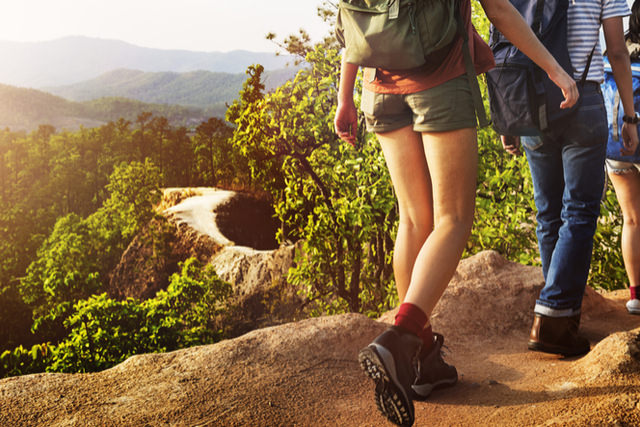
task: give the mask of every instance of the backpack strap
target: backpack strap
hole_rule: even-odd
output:
[[[542,20],[544,9],[545,0],[538,0],[536,3],[536,7],[533,21],[531,27],[532,31],[539,37],[541,32]]]
[[[465,68],[473,98],[474,106],[479,126],[481,127],[485,127],[489,125],[479,85],[477,79],[475,68],[471,57],[468,33],[466,30],[461,16],[458,2],[456,2],[456,15],[458,22],[458,28],[460,33],[463,38],[463,44],[462,49]]]
[[[587,76],[593,56],[597,43],[596,41],[596,44],[592,49],[588,57],[587,62],[584,69],[580,80],[579,79],[579,84],[583,86],[586,81]]]

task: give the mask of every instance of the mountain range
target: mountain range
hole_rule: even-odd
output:
[[[121,41],[74,36],[43,42],[18,42],[0,41],[0,57],[3,65],[0,69],[0,83],[16,86],[38,88],[67,85],[95,78],[100,75],[118,69],[130,69],[151,72],[177,72],[204,71],[234,73],[243,73],[250,64],[261,63],[267,71],[284,68],[293,59],[288,55],[278,56],[273,53],[243,51],[239,50],[227,52],[199,52],[183,50],[168,50],[140,47]]]
[[[177,105],[159,104],[152,104],[125,98],[111,97],[82,102],[75,102],[35,89],[21,88],[0,84],[0,129],[8,128],[14,131],[32,131],[42,124],[52,125],[57,129],[76,129],[82,126],[90,128],[98,126],[123,118],[133,122],[141,112],[150,112],[154,115],[166,117],[172,125],[193,127],[212,116],[224,117],[225,109],[204,109]]]
[[[75,101],[86,101],[104,97],[124,97],[150,103],[175,104],[205,108],[222,108],[226,104],[237,98],[242,85],[248,76],[244,73],[228,73],[204,71],[194,71],[181,73],[175,72],[146,72],[138,70],[124,69],[119,69],[101,75],[93,79],[69,85],[43,88],[44,91]],[[267,91],[277,87],[283,84],[294,76],[297,69],[292,67],[270,71],[265,71],[263,75],[263,82]]]
[[[135,46],[124,42],[83,37],[69,37],[48,42],[30,43],[0,42],[0,53],[4,63],[0,70],[0,127],[15,130],[32,130],[41,124],[50,124],[58,128],[76,129],[80,126],[93,127],[121,117],[133,121],[143,110],[167,117],[173,125],[194,125],[211,116],[224,117],[226,106],[236,98],[248,76],[245,73],[247,66],[258,63],[264,66],[263,82],[267,91],[279,86],[295,75],[299,67],[286,65],[292,62],[291,56],[278,56],[273,53],[234,51],[226,53],[152,49]]]

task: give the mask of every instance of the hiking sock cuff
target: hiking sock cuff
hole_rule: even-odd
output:
[[[417,336],[421,336],[424,327],[428,320],[428,316],[416,305],[409,303],[402,303],[395,317],[394,325],[398,326],[412,333]]]
[[[638,286],[631,286],[629,287],[630,293],[630,299],[638,299],[638,291],[637,293]]]

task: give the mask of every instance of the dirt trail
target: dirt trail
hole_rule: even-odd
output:
[[[608,377],[593,379],[594,370],[603,371],[602,367],[582,363],[586,358],[569,358],[528,351],[526,347],[527,333],[525,329],[491,339],[485,336],[476,337],[470,336],[449,343],[451,352],[448,358],[459,369],[460,381],[456,387],[436,393],[428,403],[416,403],[416,425],[617,425],[640,425],[640,383],[637,375],[627,376],[613,370]],[[585,317],[582,329],[594,346],[612,333],[639,328],[640,319],[627,314],[624,305],[626,297],[619,292],[608,296],[615,305],[614,310]],[[596,347],[593,351],[600,357],[601,350]]]
[[[259,330],[214,345],[195,347],[170,353],[135,356],[110,370],[89,374],[39,374],[0,380],[0,426],[30,425],[99,426],[378,426],[390,424],[378,413],[373,398],[373,386],[358,366],[356,354],[388,326],[355,313],[311,319]],[[590,354],[576,359],[527,351],[526,343],[533,304],[542,283],[540,269],[508,262],[494,252],[484,252],[462,262],[432,317],[435,330],[445,334],[448,360],[457,367],[460,379],[456,386],[435,392],[427,402],[416,402],[416,426],[556,426],[608,425],[615,426],[640,426],[640,316],[628,315],[625,308],[626,290],[603,295],[589,289],[584,299],[582,329],[593,345]],[[381,320],[391,319],[394,313],[387,313]]]

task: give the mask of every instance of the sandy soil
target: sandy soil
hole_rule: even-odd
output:
[[[373,399],[373,385],[360,370],[354,354],[386,328],[386,324],[353,314],[308,320],[260,330],[215,345],[191,348],[171,353],[137,356],[114,368],[96,374],[41,374],[0,380],[0,425],[110,426],[376,426],[391,425],[377,412]],[[446,343],[449,348],[447,359],[458,367],[460,380],[456,386],[435,392],[427,402],[416,402],[416,426],[581,426],[585,425],[640,426],[640,395],[639,354],[640,318],[626,314],[623,295],[619,292],[607,296],[607,312],[586,318],[584,329],[593,344],[590,354],[581,358],[564,358],[526,350],[526,332],[513,330],[500,336],[489,337],[481,331],[475,336],[454,336]],[[615,332],[634,329],[632,333]]]

